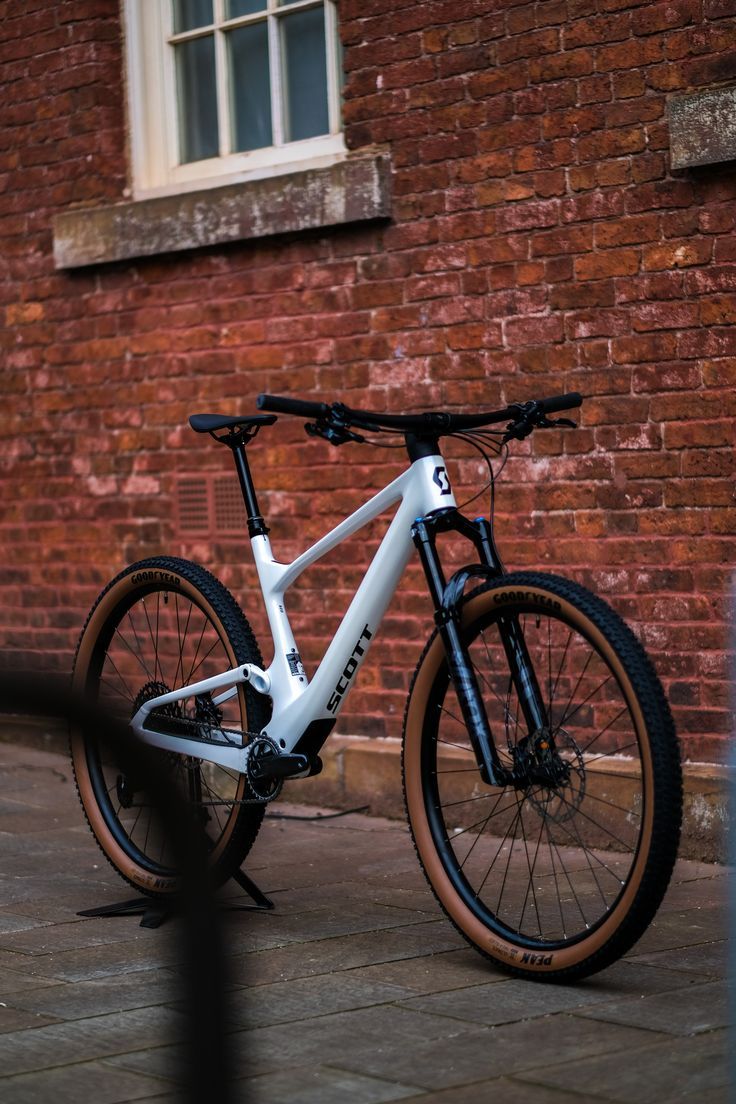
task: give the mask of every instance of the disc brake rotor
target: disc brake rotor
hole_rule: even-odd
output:
[[[571,819],[577,812],[585,796],[586,779],[583,755],[574,739],[565,730],[558,730],[555,734],[555,755],[566,764],[565,778],[555,785],[538,785],[530,787],[527,793],[528,800],[540,816],[556,823],[562,823]]]

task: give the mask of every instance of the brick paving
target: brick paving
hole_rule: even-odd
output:
[[[407,829],[399,822],[355,814],[331,821],[268,819],[246,868],[276,902],[275,913],[222,913],[228,945],[229,1009],[239,1098],[259,1104],[369,1104],[397,1100],[420,1104],[561,1104],[596,1100],[648,1104],[677,1100],[711,1104],[727,1101],[726,872],[724,867],[682,861],[657,921],[623,962],[576,986],[539,986],[499,974],[463,943],[439,913],[416,862]],[[141,928],[136,918],[81,919],[77,910],[132,896],[100,854],[83,820],[66,759],[50,752],[0,744],[0,1098],[7,1104],[93,1100],[98,1104],[175,1101],[181,1030],[179,920],[153,931]],[[281,802],[272,811],[292,814],[305,811]]]

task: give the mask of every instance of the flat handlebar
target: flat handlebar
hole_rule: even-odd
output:
[[[441,435],[516,419],[527,413],[548,414],[580,407],[583,400],[580,393],[572,392],[526,403],[514,403],[501,410],[477,414],[454,414],[438,411],[432,411],[407,415],[389,414],[351,409],[339,403],[331,405],[321,402],[311,402],[284,396],[259,395],[256,404],[259,409],[320,420],[334,420],[340,424],[371,430],[384,428],[395,429],[409,433],[427,433]]]
[[[295,399],[285,396],[276,396],[265,394],[260,394],[257,399],[256,404],[259,409],[277,413],[291,414],[297,416],[308,418],[317,418],[324,417],[330,414],[331,408],[327,403],[319,403]]]

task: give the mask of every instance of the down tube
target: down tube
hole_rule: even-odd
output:
[[[402,501],[320,665],[307,689],[299,698],[290,702],[281,710],[276,709],[266,731],[271,736],[284,743],[286,751],[292,749],[307,726],[316,719],[335,719],[342,707],[349,690],[373,640],[412,552],[411,526],[416,510],[416,496],[411,495]],[[350,674],[343,678],[347,668]]]

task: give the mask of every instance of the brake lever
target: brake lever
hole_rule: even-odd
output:
[[[305,429],[308,435],[321,437],[334,446],[338,446],[351,441],[361,443],[365,443],[365,438],[361,435],[349,429],[345,426],[339,426],[325,422],[318,422],[314,423],[305,423]]]
[[[567,418],[551,419],[541,410],[535,401],[518,405],[520,416],[514,421],[508,423],[502,442],[506,443],[513,439],[523,440],[536,428],[545,428],[564,427],[577,428],[577,423]]]

